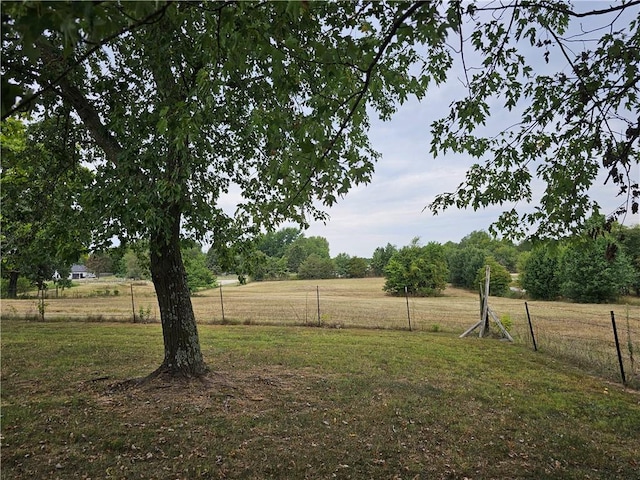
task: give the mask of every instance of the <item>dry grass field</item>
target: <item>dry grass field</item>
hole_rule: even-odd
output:
[[[475,293],[448,287],[443,296],[430,298],[410,298],[408,304],[405,298],[388,296],[382,289],[384,279],[380,278],[300,281],[259,282],[242,285],[227,285],[220,289],[201,291],[192,298],[197,321],[202,324],[271,325],[285,326],[302,325],[344,328],[410,329],[431,332],[440,332],[459,335],[479,320],[479,298]],[[528,303],[538,347],[542,350],[574,361],[586,368],[617,380],[620,375],[611,319],[611,310],[615,313],[627,381],[632,385],[640,381],[640,304],[583,304],[533,301]],[[149,282],[122,283],[102,279],[81,284],[59,293],[58,298],[49,298],[45,301],[45,318],[50,321],[75,320],[132,322],[135,310],[137,321],[158,322],[159,316],[153,285]],[[490,307],[509,328],[516,341],[531,344],[524,299],[490,297]],[[38,318],[38,303],[36,299],[2,300],[2,317]],[[55,292],[50,290],[49,297],[55,297]]]

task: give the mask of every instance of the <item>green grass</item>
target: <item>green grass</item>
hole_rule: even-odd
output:
[[[30,323],[12,320],[2,322],[2,479],[62,478],[401,478],[635,478],[640,467],[640,395],[519,346],[493,340],[461,339],[446,333],[252,326],[200,326],[201,344],[212,371],[207,382],[155,383],[127,389],[116,388],[120,381],[150,373],[162,360],[162,336],[158,325],[63,323]]]

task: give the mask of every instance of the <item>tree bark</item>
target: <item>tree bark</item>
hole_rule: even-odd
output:
[[[13,299],[17,298],[17,287],[19,275],[19,271],[11,271],[10,274],[9,278],[8,291],[8,298],[12,298]]]
[[[180,223],[180,213],[172,214],[172,224],[170,229],[160,229],[151,235],[150,246],[151,273],[158,300],[163,333],[165,357],[162,364],[156,373],[190,377],[200,376],[208,371],[201,353],[198,334],[184,267],[180,249],[179,229]]]

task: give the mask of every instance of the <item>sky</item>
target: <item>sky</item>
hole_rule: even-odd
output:
[[[439,194],[453,190],[463,181],[466,171],[475,161],[468,157],[450,154],[434,158],[430,152],[430,123],[448,114],[451,101],[465,92],[460,81],[454,74],[443,87],[431,90],[421,102],[411,99],[399,109],[389,122],[381,122],[372,114],[372,125],[369,133],[372,145],[381,155],[371,182],[353,189],[328,211],[330,218],[328,222],[315,222],[304,232],[306,236],[321,236],[328,239],[332,257],[342,252],[353,256],[370,257],[376,248],[390,243],[399,247],[409,244],[414,237],[420,237],[422,244],[432,241],[443,243],[449,241],[458,242],[474,230],[488,230],[490,224],[496,221],[501,212],[514,206],[507,204],[476,211],[451,208],[435,216],[425,207]],[[603,185],[605,177],[604,173],[594,184],[591,196],[599,202],[604,214],[612,213],[622,203],[613,184]],[[499,110],[489,121],[496,130],[514,123]],[[575,2],[578,9],[607,8],[608,2],[584,2]],[[581,20],[573,27],[583,31],[596,27],[592,16]],[[637,224],[639,219],[630,214],[626,217],[625,225]],[[540,69],[549,68],[544,63],[541,51],[536,50]],[[635,179],[640,180],[640,166],[636,163],[634,173]],[[515,205],[520,212],[534,208],[526,205]],[[622,21],[616,26],[627,27],[629,22]],[[552,64],[559,56],[552,56]]]
[[[477,230],[488,231],[490,224],[497,220],[501,212],[515,206],[520,213],[533,210],[533,206],[507,204],[476,211],[451,208],[434,216],[426,207],[439,194],[454,190],[464,179],[467,169],[476,161],[467,156],[449,154],[434,158],[430,151],[431,134],[430,127],[432,122],[448,115],[451,101],[464,97],[465,90],[460,79],[462,73],[459,68],[442,87],[431,89],[422,101],[411,98],[386,122],[379,121],[375,113],[371,114],[370,142],[381,155],[370,183],[355,187],[328,210],[329,220],[325,222],[314,222],[304,232],[305,236],[322,236],[328,240],[332,258],[340,253],[369,258],[376,248],[390,243],[399,247],[407,245],[417,236],[423,244],[433,241],[443,243],[450,241],[457,242],[470,233]],[[613,213],[621,203],[614,184],[603,185],[605,177],[604,173],[594,184],[591,196],[599,202],[603,214]],[[537,56],[536,73],[546,73],[569,68],[558,53],[552,51],[549,64],[545,64],[541,49],[529,49]],[[509,117],[504,109],[496,109],[487,126],[497,132],[515,123],[515,117]],[[577,20],[573,28],[577,34],[598,27],[593,16]],[[578,11],[607,8],[609,2],[583,1],[573,3]],[[629,16],[618,20],[617,28],[628,27]],[[637,224],[639,220],[630,214],[626,217],[625,225]],[[635,164],[634,177],[640,181],[640,166]],[[473,65],[473,56],[467,51],[467,65]],[[600,36],[603,31],[597,31],[591,38]],[[640,7],[634,7],[634,16]]]

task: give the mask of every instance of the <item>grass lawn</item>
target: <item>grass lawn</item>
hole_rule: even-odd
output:
[[[11,320],[2,323],[2,479],[109,479],[274,478],[487,479],[491,478],[626,479],[640,478],[640,395],[518,345],[487,339],[458,339],[456,334],[389,330],[329,329],[306,327],[200,325],[201,345],[212,371],[207,380],[168,384],[157,382],[122,389],[120,381],[149,374],[162,361],[162,339],[160,325],[57,322],[52,324]]]

